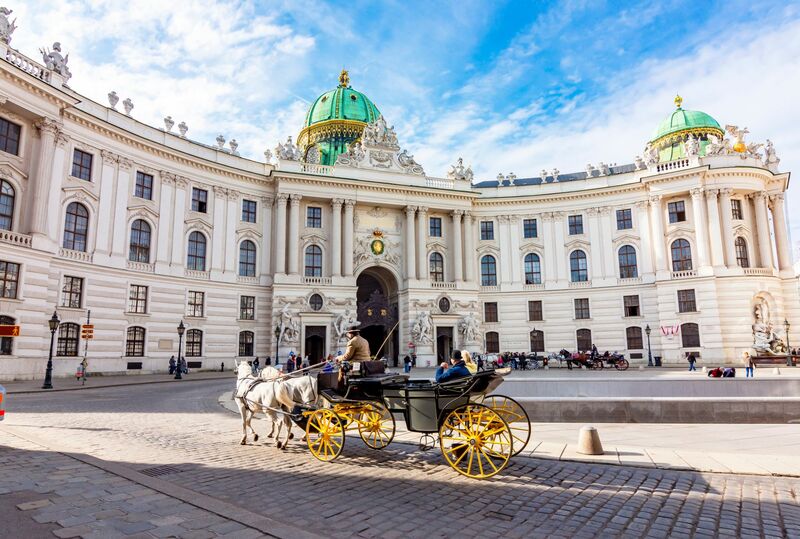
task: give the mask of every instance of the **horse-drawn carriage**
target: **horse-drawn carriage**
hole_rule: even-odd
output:
[[[428,443],[421,443],[422,449],[431,449],[435,443],[432,435],[436,435],[442,453],[448,464],[461,474],[473,478],[488,478],[501,471],[526,445],[530,437],[529,417],[519,403],[506,396],[488,394],[502,383],[502,376],[493,369],[444,383],[435,383],[428,380],[409,380],[407,375],[385,373],[381,361],[361,362],[360,372],[352,371],[341,377],[336,373],[318,373],[317,378],[318,393],[323,406],[308,406],[292,419],[305,430],[308,447],[313,456],[322,461],[331,461],[343,453],[347,431],[355,431],[366,445],[373,449],[383,449],[392,442],[396,430],[394,414],[402,414],[408,430],[423,434]]]

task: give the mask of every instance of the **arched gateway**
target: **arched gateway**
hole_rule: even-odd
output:
[[[379,358],[385,356],[394,364],[398,359],[399,347],[398,329],[392,332],[398,320],[398,289],[396,277],[386,268],[378,267],[371,267],[362,271],[357,278],[357,318],[360,323],[361,335],[369,342],[371,353]]]

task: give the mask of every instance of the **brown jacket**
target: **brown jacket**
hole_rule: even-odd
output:
[[[342,360],[354,362],[359,361],[367,361],[371,359],[369,345],[368,341],[359,335],[357,335],[348,341],[345,352],[341,357]]]

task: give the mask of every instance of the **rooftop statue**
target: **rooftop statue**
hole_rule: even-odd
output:
[[[381,146],[397,150],[399,149],[397,136],[393,125],[389,128],[384,118],[381,114],[376,120],[365,127],[362,134],[362,140],[365,145],[370,146]]]
[[[658,148],[652,145],[648,144],[644,152],[644,160],[647,166],[649,167],[657,164],[660,160]]]
[[[69,56],[69,54],[62,56],[61,51],[61,46],[59,42],[54,42],[52,51],[46,48],[41,48],[40,51],[43,57],[43,61],[47,69],[58,72],[67,81],[72,76],[67,65]]]
[[[686,157],[690,157],[699,155],[700,150],[700,146],[699,142],[697,138],[690,134],[684,143],[684,154]]]
[[[455,165],[451,165],[451,170],[448,172],[447,177],[452,179],[457,180],[467,181],[471,183],[473,180],[473,172],[470,166],[464,167],[463,162],[463,158],[459,157]]]
[[[773,167],[777,170],[777,166],[780,162],[780,159],[777,157],[775,149],[773,144],[771,140],[767,138],[765,148],[764,163],[768,168],[773,169]]]
[[[744,141],[745,134],[749,134],[748,127],[740,128],[734,125],[726,125],[725,130],[731,135],[735,137],[735,142],[732,147],[733,151],[741,153],[745,153],[747,149],[746,143]]]
[[[706,156],[721,155],[728,155],[734,152],[729,139],[725,137],[721,139],[714,135],[708,135],[709,144],[706,147]]]
[[[292,138],[290,135],[285,144],[278,143],[275,150],[275,154],[278,159],[290,161],[300,161],[300,152],[296,145],[292,142]]]
[[[11,36],[17,27],[15,26],[16,19],[9,21],[8,17],[13,11],[3,6],[4,7],[0,7],[0,41],[4,42],[8,44],[11,40]]]

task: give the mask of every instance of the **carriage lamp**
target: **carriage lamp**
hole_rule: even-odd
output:
[[[648,367],[652,367],[653,363],[651,347],[650,339],[651,331],[649,324],[647,324],[645,329],[646,337],[647,335],[648,353]]]
[[[185,331],[185,327],[182,319],[177,327],[177,331],[179,338],[179,346],[177,362],[176,369],[176,373],[173,379],[182,379],[182,373],[181,375],[182,367],[181,363],[182,345],[182,339]]]
[[[792,357],[789,338],[789,334],[790,324],[786,318],[784,321],[784,326],[785,328],[787,353],[786,366],[792,366]]]
[[[52,389],[52,361],[53,353],[54,335],[59,326],[60,321],[55,310],[53,314],[48,321],[48,325],[51,332],[51,337],[49,353],[44,383],[41,389]]]

